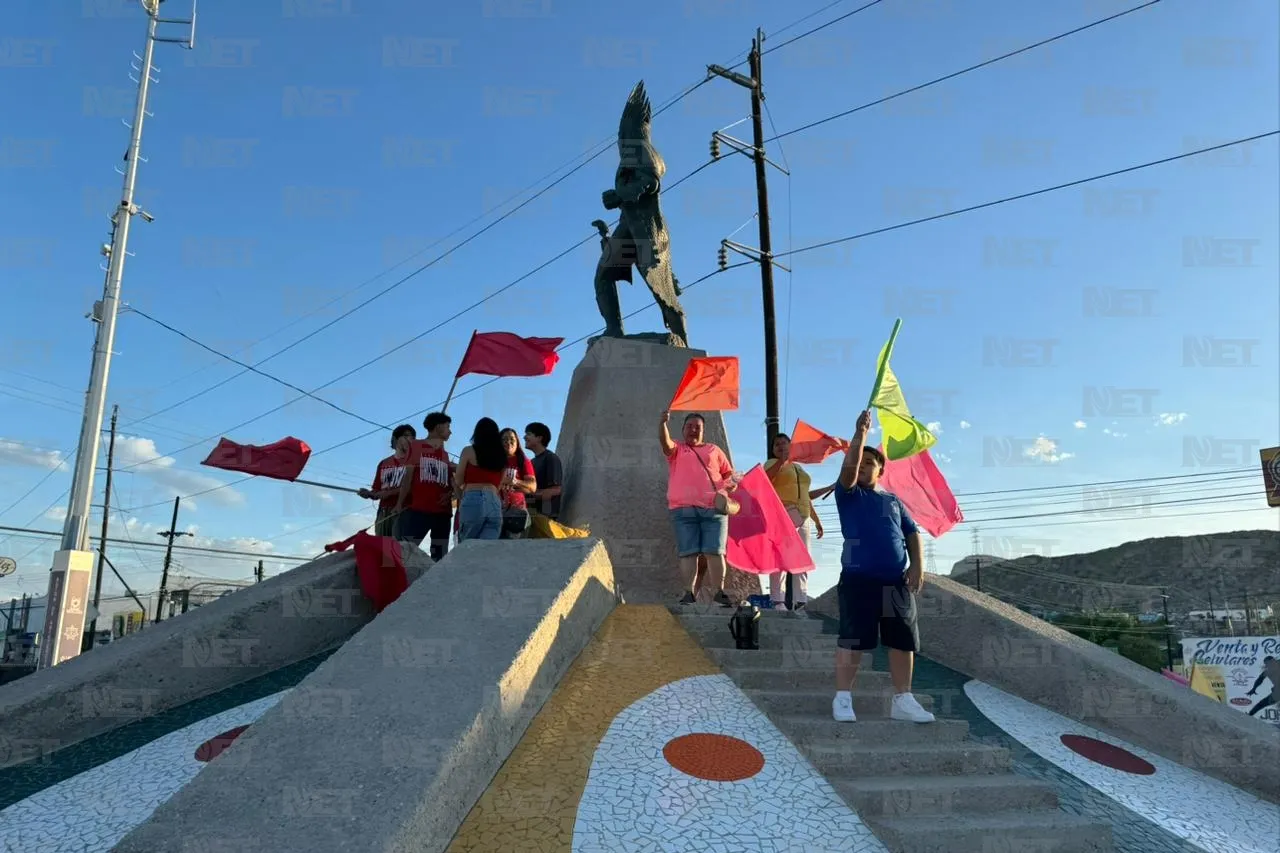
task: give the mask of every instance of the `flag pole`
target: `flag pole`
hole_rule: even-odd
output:
[[[875,381],[866,409],[870,409],[879,393],[892,353],[893,347],[903,322],[899,317],[895,322],[888,342],[883,351],[883,357],[878,365]]]
[[[349,492],[355,494],[359,494],[359,489],[338,486],[299,478],[290,482],[305,484],[337,491]]]
[[[462,375],[459,371],[455,376],[441,411],[443,413],[447,413],[448,406],[456,389],[458,381]],[[478,333],[478,329],[474,329],[470,341],[458,368],[460,372],[463,364],[465,364],[474,343],[475,338]]]

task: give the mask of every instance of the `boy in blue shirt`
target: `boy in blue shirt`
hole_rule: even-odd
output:
[[[879,640],[888,648],[891,678],[894,688],[890,718],[920,723],[934,722],[935,716],[921,707],[910,691],[915,652],[920,648],[915,597],[923,585],[922,545],[917,526],[896,496],[875,489],[886,462],[878,448],[864,446],[872,418],[869,411],[861,412],[834,491],[844,542],[838,587],[839,635],[836,662],[837,691],[832,706],[834,720],[848,722],[856,721],[851,693],[863,652],[876,649]]]

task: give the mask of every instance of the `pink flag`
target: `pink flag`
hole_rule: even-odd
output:
[[[879,481],[883,490],[897,496],[915,521],[935,539],[965,519],[944,477],[932,459],[927,449],[904,459],[888,461]]]
[[[762,466],[758,464],[745,475],[732,495],[741,506],[739,513],[729,518],[726,560],[732,567],[752,574],[767,574],[780,571],[802,573],[815,570],[814,563]]]

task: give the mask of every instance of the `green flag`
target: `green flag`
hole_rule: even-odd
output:
[[[912,417],[897,379],[890,366],[892,350],[902,322],[899,318],[895,323],[891,336],[879,355],[877,366],[876,382],[867,407],[878,410],[880,424],[883,432],[885,453],[889,460],[901,460],[921,452],[936,444],[936,437]]]

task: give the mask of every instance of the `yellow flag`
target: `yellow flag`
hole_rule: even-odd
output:
[[[890,338],[880,353],[877,365],[877,377],[868,408],[875,408],[878,412],[884,439],[885,454],[890,461],[904,459],[919,453],[936,444],[936,437],[929,432],[927,428],[912,417],[899,384],[889,365],[894,343],[901,325],[901,320],[897,320]]]

